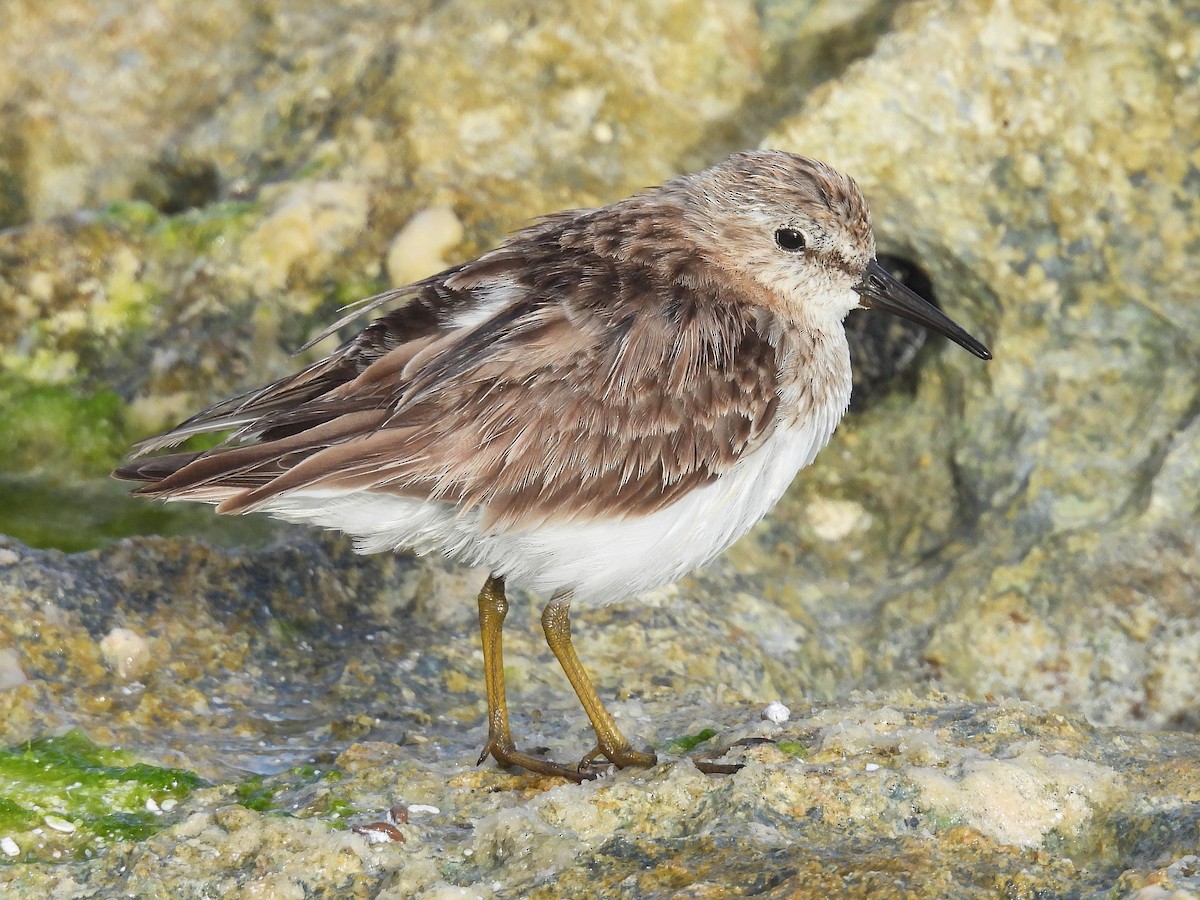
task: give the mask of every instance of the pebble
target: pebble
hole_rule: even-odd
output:
[[[389,278],[393,284],[400,285],[415,281],[438,272],[447,265],[444,255],[463,240],[464,229],[453,209],[447,206],[434,206],[416,213],[394,238],[388,252],[386,266]]]
[[[772,700],[765,708],[762,713],[762,718],[778,725],[785,723],[789,721],[791,713],[789,708],[781,702],[777,700]]]
[[[3,649],[0,652],[0,690],[10,689],[26,683],[28,679],[21,668],[19,659],[15,650]]]
[[[151,649],[147,641],[138,633],[128,628],[115,627],[100,642],[101,653],[108,668],[124,681],[138,680],[150,670],[153,659]]]
[[[48,815],[43,818],[44,823],[48,828],[61,833],[72,833],[76,831],[76,824],[58,816]]]
[[[815,535],[821,540],[832,543],[840,541],[857,531],[865,530],[871,524],[871,518],[862,505],[853,501],[816,497],[810,501],[807,511],[807,517]]]

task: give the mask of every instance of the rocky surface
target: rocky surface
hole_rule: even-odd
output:
[[[17,895],[248,896],[698,896],[823,894],[931,896],[1066,895],[1136,886],[1194,888],[1195,830],[1200,801],[1200,746],[1191,735],[1096,729],[1083,719],[1026,703],[904,691],[858,695],[835,705],[792,700],[792,710],[765,709],[785,657],[777,609],[736,592],[737,576],[726,570],[727,605],[697,602],[686,584],[578,617],[579,643],[626,731],[659,753],[659,766],[578,785],[473,763],[486,732],[479,695],[479,657],[468,595],[479,578],[408,558],[354,558],[341,543],[293,539],[255,554],[217,551],[197,542],[145,538],[74,556],[0,544],[0,642],[18,648],[0,697],[0,741],[73,728],[209,780],[181,794],[174,779],[147,797],[145,835],[96,837],[82,798],[39,789],[36,773],[5,790],[37,813],[4,834],[20,862],[0,868],[0,889]],[[569,761],[591,745],[586,723],[549,653],[535,635],[536,605],[519,594],[507,633],[507,667],[515,729],[525,744]],[[689,758],[743,765],[734,775],[702,774]]]
[[[1,520],[40,543],[75,548],[139,530],[205,531],[205,538],[140,538],[73,555],[0,543],[0,744],[80,727],[93,739],[209,779],[162,818],[162,831],[69,861],[40,861],[29,829],[0,834],[0,888],[37,895],[519,896],[919,895],[1191,896],[1200,891],[1196,851],[1200,601],[1200,307],[1200,18],[1189,4],[998,0],[834,4],[825,2],[564,4],[534,14],[514,0],[490,18],[474,3],[177,5],[14,4],[0,76],[0,223],[0,403]],[[339,304],[478,251],[539,212],[605,201],[756,143],[809,153],[853,173],[871,200],[882,248],[919,265],[945,308],[991,343],[997,358],[986,366],[953,348],[926,347],[907,383],[849,419],[770,519],[714,566],[650,596],[577,615],[580,650],[626,731],[659,750],[661,766],[577,787],[473,764],[484,733],[472,598],[482,577],[431,561],[353,557],[341,541],[195,516],[145,519],[100,482],[127,442],[216,398],[295,366],[288,354]],[[519,595],[505,636],[516,732],[565,761],[591,747],[581,713],[536,631],[536,600]],[[372,844],[344,826],[377,823],[398,803],[411,807],[402,842]],[[747,764],[734,776],[703,776],[686,758],[711,747]],[[791,721],[773,725],[760,714],[776,698],[793,708]],[[686,737],[716,732],[685,754]]]

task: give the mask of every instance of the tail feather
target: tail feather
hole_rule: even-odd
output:
[[[193,462],[203,454],[197,452],[171,454],[148,458],[132,459],[112,472],[114,478],[127,481],[148,483],[150,487],[137,489],[134,493],[148,493],[153,491],[153,486]]]
[[[414,355],[446,332],[439,311],[443,305],[463,299],[456,294],[448,297],[435,279],[386,292],[350,306],[346,315],[314,340],[319,341],[355,319],[393,300],[407,301],[396,311],[381,319],[325,357],[291,375],[208,407],[170,430],[134,444],[133,456],[112,473],[117,479],[142,483],[133,493],[146,497],[219,503],[264,488],[309,457],[337,443],[349,441],[385,425],[392,398],[399,388],[394,382]],[[221,442],[207,451],[142,456],[173,448],[196,435],[223,435]],[[425,289],[431,294],[410,313],[398,314]],[[358,379],[379,360],[387,361],[360,384]]]
[[[144,482],[144,486],[134,491],[137,495],[173,500],[195,500],[205,502],[219,502],[268,485],[307,458],[330,446],[377,428],[386,414],[382,411],[350,413],[302,432],[266,442],[230,447],[220,446],[200,453],[178,453],[160,456],[131,459],[112,474],[119,479]]]

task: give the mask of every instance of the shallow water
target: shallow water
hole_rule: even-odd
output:
[[[263,517],[217,517],[207,506],[150,502],[129,495],[130,486],[107,478],[68,483],[34,474],[0,474],[0,534],[10,535],[28,546],[39,548],[54,548],[72,552],[94,549],[123,538],[138,535],[194,536],[224,547],[261,547],[278,529]]]

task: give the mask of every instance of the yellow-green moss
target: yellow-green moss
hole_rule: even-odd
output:
[[[0,857],[4,861],[62,860],[90,856],[112,842],[144,839],[166,825],[171,818],[163,814],[163,804],[170,808],[206,783],[192,772],[137,763],[131,753],[98,746],[77,730],[59,737],[42,739],[0,750],[0,835],[13,839],[22,852],[14,859]],[[36,840],[30,832],[40,829]]]
[[[0,430],[0,467],[9,472],[35,472],[49,468],[70,469],[81,475],[97,475],[108,471],[114,461],[122,457],[129,442],[124,416],[124,402],[112,391],[89,392],[77,385],[49,386],[30,383],[13,376],[0,373],[0,406],[5,412],[5,427]]]

